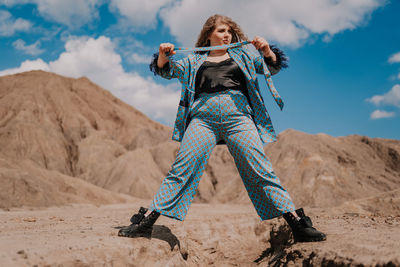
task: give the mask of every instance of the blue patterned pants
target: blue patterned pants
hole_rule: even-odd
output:
[[[296,210],[288,193],[282,186],[279,179],[275,174],[269,161],[264,152],[263,146],[252,118],[252,110],[245,95],[237,90],[226,90],[226,91],[210,94],[202,94],[194,101],[191,113],[191,121],[186,130],[176,158],[167,176],[162,183],[150,206],[150,210],[155,210],[166,216],[180,220],[184,220],[210,155],[217,142],[223,139],[227,145],[230,152],[234,158],[236,165],[249,196],[261,220],[267,220],[281,215],[286,212]]]

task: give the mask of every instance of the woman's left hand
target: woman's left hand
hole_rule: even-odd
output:
[[[275,56],[271,49],[270,48],[269,44],[264,38],[257,36],[255,36],[253,40],[251,42],[255,47],[257,50],[261,50],[262,51],[264,56],[267,57],[273,57]]]

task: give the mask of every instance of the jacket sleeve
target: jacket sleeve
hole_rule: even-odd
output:
[[[271,50],[273,51],[276,56],[276,61],[274,62],[269,58],[263,57],[260,55],[255,57],[254,62],[255,67],[258,74],[262,74],[263,72],[263,61],[265,62],[268,68],[271,73],[271,75],[275,75],[276,74],[283,68],[287,68],[288,66],[288,59],[284,52],[275,46],[274,45],[270,45]]]
[[[155,74],[153,75],[158,75],[162,77],[167,79],[178,78],[182,78],[184,74],[185,70],[185,62],[187,59],[178,60],[176,61],[170,58],[169,62],[168,62],[161,68],[157,67],[157,62],[159,55],[158,53],[155,53],[149,67],[150,67],[150,71],[151,71]]]

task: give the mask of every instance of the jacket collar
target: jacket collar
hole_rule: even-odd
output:
[[[234,47],[236,48],[231,48],[227,50],[230,56],[235,62],[237,64],[244,74],[247,80],[252,80],[252,78],[250,74],[242,60],[243,49],[239,47]]]

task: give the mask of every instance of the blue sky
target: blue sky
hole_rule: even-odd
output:
[[[290,128],[313,134],[324,133],[335,136],[342,136],[354,134],[385,138],[400,139],[400,25],[398,17],[400,13],[400,1],[370,0],[346,1],[314,0],[258,0],[254,1],[234,0],[202,0],[159,0],[149,1],[127,0],[0,0],[0,76],[35,69],[41,69],[72,77],[86,76],[124,101],[137,108],[156,121],[172,126],[179,100],[180,86],[176,80],[168,81],[153,75],[148,68],[149,61],[161,42],[171,42],[179,46],[193,46],[206,18],[216,13],[228,15],[238,22],[250,38],[259,35],[283,49],[290,58],[289,68],[274,76],[274,83],[286,104],[282,113],[266,89],[262,78],[260,82],[268,111],[278,132]]]

